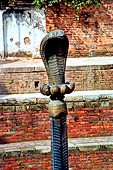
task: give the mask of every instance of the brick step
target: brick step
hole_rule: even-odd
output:
[[[72,82],[76,82],[75,83],[76,86],[75,91],[82,90],[113,90],[113,56],[109,57],[102,57],[82,58],[68,58],[67,60],[66,75],[66,81]],[[47,77],[44,66],[41,59],[37,59],[39,60],[30,60],[23,61],[5,62],[1,61],[0,68],[0,94],[15,93],[30,93],[39,92],[40,86],[43,83],[48,83]]]
[[[35,93],[31,94],[18,94],[4,95],[0,95],[0,142],[3,143],[17,142],[33,140],[45,140],[50,139],[50,120],[48,111],[48,107],[49,97],[44,96],[39,93]],[[65,99],[67,103],[68,113],[67,119],[68,127],[68,136],[71,138],[87,137],[102,136],[111,136],[113,133],[113,90],[100,90],[96,91],[76,91],[71,94],[67,95]]]
[[[102,169],[107,170],[112,170],[113,168],[113,136],[109,136],[105,137],[97,137],[83,138],[79,138],[69,139],[68,145],[69,153],[69,169],[72,170],[84,169],[85,170],[95,169],[102,170]],[[50,140],[43,140],[39,141],[32,141],[16,143],[0,145],[0,164],[1,170],[6,170],[13,169],[11,170],[19,169],[19,170],[24,168],[25,169],[40,170],[44,170],[51,169],[51,153]]]

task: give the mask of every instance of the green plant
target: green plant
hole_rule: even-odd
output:
[[[64,2],[67,7],[72,7],[76,9],[76,18],[79,19],[79,16],[78,16],[80,9],[81,9],[85,6],[87,5],[88,6],[92,5],[97,6],[99,6],[100,5],[102,0],[33,0],[33,4],[35,5],[40,9],[45,8],[49,6],[56,6],[56,5],[61,3]]]
[[[50,6],[55,6],[59,4],[63,3],[68,7],[66,8],[71,7],[72,7],[76,9],[76,18],[79,19],[79,15],[78,15],[80,10],[85,6],[89,6],[91,5],[98,6],[100,5],[102,0],[30,0],[33,1],[33,5],[34,5],[38,8],[40,9],[49,7]],[[9,3],[14,3],[18,0],[9,0]],[[27,0],[23,0],[23,2],[27,2]]]
[[[12,79],[10,81],[9,79],[9,84],[11,84],[15,81]]]
[[[66,6],[67,5],[69,8],[71,6],[77,10],[81,9],[84,5],[95,5],[96,6],[100,4],[101,2],[101,0],[69,0],[71,1],[67,0],[33,0],[33,5],[34,3],[37,7],[38,5],[38,8],[41,8],[49,6],[53,6],[60,3],[64,2]]]
[[[9,3],[15,3],[17,1],[15,0],[9,0]]]

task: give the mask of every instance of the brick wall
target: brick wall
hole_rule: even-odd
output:
[[[27,71],[29,72],[21,72],[21,70],[20,68],[20,72],[11,72],[1,73],[0,76],[0,94],[7,94],[14,93],[12,94],[19,93],[28,93],[39,92],[40,86],[43,82],[46,83],[47,81],[47,77],[46,73],[41,71],[35,72],[30,71],[32,72]]]
[[[33,140],[43,140],[50,139],[50,122],[48,110],[48,100],[44,98],[44,101],[35,98],[33,99],[28,97],[26,100],[22,101],[22,96],[21,98],[17,96],[18,102],[17,102],[13,96],[11,99],[1,99],[0,104],[0,142],[3,143],[17,142]],[[72,95],[72,99],[65,99],[67,100],[68,112],[67,120],[68,126],[68,134],[69,138],[87,137],[102,136],[111,136],[113,133],[113,102],[109,95],[104,97],[101,94],[99,97],[91,99],[86,97],[86,99],[81,97],[73,96]],[[31,96],[32,98],[32,93]]]
[[[113,28],[113,21],[112,23],[113,17],[112,13],[113,9],[113,1],[111,0],[105,0],[103,4],[99,7],[93,7],[95,6],[83,8],[85,9],[80,12],[80,20],[76,22],[75,15],[75,10],[72,8],[67,7],[69,8],[64,7],[64,5],[59,6],[55,9],[56,8],[48,8],[46,15],[46,19],[47,21],[46,23],[48,32],[54,30],[59,29],[64,30],[67,35],[69,39],[70,44],[69,49],[69,57],[74,57],[95,56],[108,56],[113,55],[113,31],[112,26]]]
[[[50,139],[50,127],[49,114],[43,110],[44,111],[30,112],[16,112],[4,113],[0,113],[0,142],[3,143],[17,142],[35,140],[41,140]]]
[[[22,153],[23,152],[16,153],[18,154],[13,153],[5,154],[6,155],[2,154],[1,157],[0,162],[0,166],[1,170],[22,170],[20,169],[27,170],[50,170],[51,168],[51,162],[50,153],[48,154],[40,154],[39,152],[33,151],[29,151]],[[12,155],[16,154],[15,155],[15,156]]]
[[[113,161],[112,156],[113,152],[111,151],[112,152],[107,151],[106,153],[106,151],[96,152],[80,152],[76,153],[75,151],[70,153],[70,166],[72,169],[73,170],[80,170],[78,169],[83,170],[112,170],[113,168]]]
[[[3,143],[17,142],[33,140],[41,140],[50,139],[50,126],[49,113],[45,112],[37,111],[39,112],[35,112],[31,111],[33,112],[16,112],[4,113],[0,113],[0,142]],[[83,109],[75,110],[69,112],[68,115],[68,136],[72,138],[79,137],[103,136],[109,136],[113,134],[113,109],[103,108],[87,108]]]
[[[0,166],[1,170],[18,170],[22,169],[27,170],[50,170],[51,168],[51,164],[50,157],[51,159],[50,153],[44,154],[40,154],[39,152],[35,151],[25,151],[27,152],[22,152],[14,153],[16,152],[8,153],[2,153],[0,159]],[[112,170],[113,168],[113,158],[112,160],[113,151],[91,151],[81,152],[77,151],[73,150],[75,151],[70,151],[69,156],[69,164],[70,170],[108,170]]]
[[[86,90],[112,90],[113,88],[113,65],[111,64],[112,65],[92,66],[87,66],[67,67],[66,76],[66,81],[71,82],[75,82],[75,91]],[[40,92],[40,85],[43,83],[48,83],[47,76],[46,72],[45,72],[44,68],[40,69],[40,67],[35,69],[37,69],[37,71],[34,71],[32,67],[30,68],[26,69],[28,70],[21,68],[17,68],[13,71],[10,69],[6,70],[0,73],[0,94],[7,94],[14,93],[12,94],[19,93],[27,93]]]

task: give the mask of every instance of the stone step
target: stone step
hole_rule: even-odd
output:
[[[113,136],[105,136],[103,137],[96,137],[80,138],[69,138],[68,141],[68,146],[69,150],[75,150],[79,149],[81,151],[96,151],[101,149],[102,147],[103,146],[105,150],[109,150],[109,149],[113,150]],[[37,150],[41,153],[47,153],[51,152],[51,141],[49,140],[36,140],[38,141],[33,141],[21,142],[5,144],[0,144],[0,154],[6,152],[4,153],[11,152],[21,152],[33,150]]]
[[[86,169],[84,170],[92,169],[96,169],[100,170],[104,169],[109,170],[113,169],[113,136],[108,136],[106,137],[99,137],[81,138],[77,138],[69,139],[68,145],[69,153],[69,169],[71,170],[75,170],[79,168],[77,167],[82,167],[78,169]],[[50,140],[41,140],[37,141],[34,141],[22,142],[7,144],[1,144],[0,147],[0,164],[1,170],[8,169],[9,167],[12,169],[22,169],[23,167],[27,169],[40,170],[44,169],[42,170],[50,169],[51,167],[51,158],[50,154],[51,154]]]
[[[75,86],[75,91],[82,90],[113,90],[113,58],[112,56],[110,57],[102,57],[82,58],[68,58],[67,60],[66,75],[66,81],[73,82],[75,82],[76,88]],[[48,83],[48,81],[44,66],[41,59],[40,59],[33,61],[34,60],[22,61],[18,61],[6,63],[2,62],[0,65],[0,94],[15,93],[30,93],[39,92],[40,90],[40,85],[43,83]]]
[[[49,96],[43,95],[40,93],[29,93],[25,94],[8,94],[0,95],[0,106],[18,106],[23,104],[24,105],[29,104],[33,105],[38,104],[48,104],[49,100],[50,102]],[[63,99],[67,102],[89,102],[96,101],[98,102],[103,100],[108,101],[113,100],[113,90],[91,90],[89,91],[76,91],[65,95],[65,99]],[[105,108],[107,106],[106,104]],[[24,109],[23,111],[25,111]]]
[[[16,94],[4,95],[0,95],[0,131],[1,129],[0,138],[0,143],[8,143],[32,140],[39,140],[50,139],[50,120],[49,116],[48,107],[49,97],[41,95],[40,93],[35,93],[31,94]],[[68,113],[67,119],[68,129],[68,134],[70,138],[80,137],[109,136],[113,135],[113,90],[98,90],[96,91],[77,91],[70,94],[66,95],[65,99],[67,103]]]
[[[41,59],[31,60],[23,59],[25,60],[14,60],[0,61],[0,72],[20,72],[25,71],[23,72],[36,71],[40,71],[41,69],[45,71],[44,65]],[[113,63],[113,56],[108,56],[110,57],[94,57],[78,58],[67,58],[66,67],[67,65],[67,70],[71,68],[72,70],[73,68],[73,67],[90,66],[95,66],[112,65]]]

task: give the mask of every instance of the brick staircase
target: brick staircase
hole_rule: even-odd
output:
[[[0,84],[4,85],[6,91],[1,90],[0,101],[0,170],[44,170],[51,169],[50,152],[50,123],[48,109],[49,98],[41,95],[39,92],[39,88],[40,84],[46,81],[47,82],[46,74],[43,65],[39,62],[25,64],[21,62],[11,62],[13,63],[3,64],[0,68],[0,76],[2,77],[0,80]],[[113,57],[96,57],[94,58],[68,59],[66,75],[66,81],[75,81],[76,85],[75,91],[71,95],[66,95],[65,99],[67,103],[68,111],[68,117],[67,121],[68,125],[69,149],[69,164],[70,170],[113,170],[113,105],[113,78],[112,74],[113,68]],[[31,80],[26,84],[30,84],[29,91],[26,90],[27,86],[19,86],[22,82]],[[36,83],[33,82],[39,82],[38,87],[35,87]],[[23,94],[13,94],[18,92]],[[19,85],[17,80],[20,80]],[[11,94],[4,94],[6,93],[13,93]],[[36,77],[33,80],[32,77]]]

